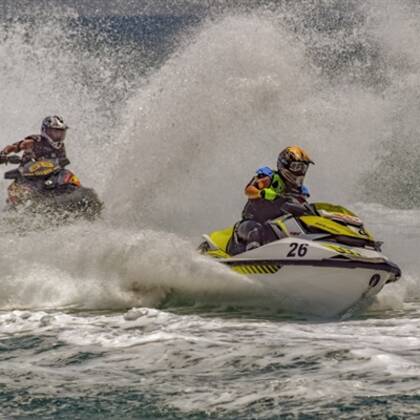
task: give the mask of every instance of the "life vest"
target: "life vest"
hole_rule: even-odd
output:
[[[64,143],[60,148],[56,148],[52,146],[46,138],[40,135],[32,135],[26,138],[33,139],[33,146],[31,151],[25,151],[23,155],[23,161],[28,161],[32,159],[38,160],[49,159],[62,159],[66,158],[66,153]]]
[[[242,220],[252,220],[261,223],[277,218],[285,213],[281,206],[288,200],[281,196],[288,192],[292,192],[278,172],[272,171],[270,176],[271,178],[271,183],[268,189],[273,191],[277,198],[269,200],[263,198],[251,199],[248,200],[243,210],[242,215]]]
[[[281,177],[278,172],[274,172],[272,178],[270,189],[273,189],[276,193],[276,194],[280,195],[285,193],[287,188],[285,182]]]

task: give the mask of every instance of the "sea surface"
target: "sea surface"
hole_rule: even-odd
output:
[[[181,0],[143,8],[121,1],[99,15],[87,14],[80,1],[73,8],[50,2],[55,7],[9,4],[0,24],[0,147],[37,131],[44,115],[61,113],[70,126],[66,143],[72,170],[104,200],[106,209],[100,220],[91,223],[79,221],[58,226],[38,216],[0,214],[0,418],[91,419],[306,419],[329,418],[358,419],[414,419],[420,417],[420,181],[419,111],[420,107],[420,7],[413,1],[259,1],[211,2],[198,9]],[[314,316],[308,307],[287,314],[280,304],[260,298],[255,282],[197,254],[200,235],[237,222],[244,204],[243,188],[260,165],[274,166],[278,152],[289,144],[301,144],[316,162],[306,177],[312,200],[340,203],[356,212],[383,246],[383,252],[403,269],[400,281],[386,286],[369,308],[344,318]],[[5,201],[6,180],[0,182],[0,201]]]

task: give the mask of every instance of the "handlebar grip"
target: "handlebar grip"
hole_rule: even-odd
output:
[[[15,155],[9,155],[11,156],[6,156],[6,161],[4,162],[15,164],[20,164],[22,161],[20,157],[21,156]]]
[[[61,158],[63,159],[59,159],[59,165],[63,168],[68,165],[70,164],[70,160],[67,158]]]

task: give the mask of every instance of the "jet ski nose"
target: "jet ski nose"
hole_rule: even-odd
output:
[[[388,265],[389,265],[391,269],[390,271],[393,275],[388,279],[387,284],[390,283],[394,282],[401,278],[402,273],[401,270],[398,265],[390,261],[388,261]]]

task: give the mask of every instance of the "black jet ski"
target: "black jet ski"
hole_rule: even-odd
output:
[[[67,159],[46,159],[34,161],[23,162],[18,155],[0,157],[0,163],[20,164],[18,168],[10,170],[5,173],[4,178],[13,182],[9,185],[6,210],[54,214],[68,218],[84,218],[88,220],[93,220],[99,216],[103,208],[103,204],[93,189],[82,186],[78,177],[65,167],[71,162]]]

